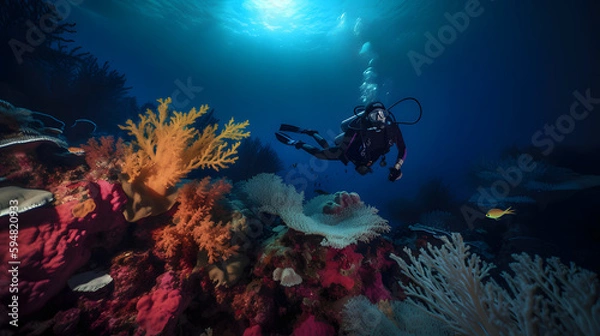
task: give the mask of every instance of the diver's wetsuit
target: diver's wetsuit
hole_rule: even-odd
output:
[[[302,143],[300,148],[320,159],[329,160],[340,160],[345,164],[351,162],[358,166],[363,165],[370,166],[382,156],[389,152],[390,148],[395,144],[398,149],[398,155],[395,163],[403,164],[406,154],[406,146],[401,131],[397,124],[393,123],[388,123],[383,129],[364,126],[350,128],[345,133],[342,140],[338,146],[330,147],[324,139],[317,133],[311,134],[323,149],[319,149],[306,143]],[[363,124],[359,119],[359,125]]]

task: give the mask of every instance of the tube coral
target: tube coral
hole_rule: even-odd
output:
[[[193,108],[188,113],[178,112],[173,112],[171,116],[168,110],[171,98],[159,99],[158,114],[148,108],[145,115],[139,115],[140,121],[137,125],[131,120],[127,121],[125,126],[119,125],[119,127],[135,138],[126,149],[122,171],[128,175],[130,183],[141,182],[159,195],[166,195],[169,188],[173,186],[189,172],[197,168],[211,168],[217,170],[225,168],[237,160],[237,149],[240,144],[240,140],[249,136],[249,132],[244,132],[244,128],[250,124],[247,120],[241,123],[234,123],[233,118],[226,124],[224,129],[217,135],[217,125],[209,125],[201,133],[192,126],[196,120],[208,111],[208,105],[203,105],[199,109]],[[237,141],[230,145],[227,140]]]

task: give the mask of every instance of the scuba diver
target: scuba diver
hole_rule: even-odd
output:
[[[341,127],[343,132],[335,138],[335,146],[331,147],[325,139],[315,130],[303,129],[296,126],[284,124],[280,126],[279,132],[275,133],[277,139],[283,143],[305,151],[319,159],[328,160],[339,160],[346,165],[351,161],[355,166],[355,170],[362,175],[372,172],[371,166],[381,157],[380,166],[386,166],[385,154],[389,152],[392,146],[397,145],[398,153],[394,166],[389,169],[388,179],[393,182],[401,178],[402,174],[401,168],[404,163],[406,155],[406,147],[402,134],[393,114],[380,102],[373,102],[365,106],[357,106],[354,110],[354,115],[342,122]],[[315,139],[322,148],[317,148],[302,141],[293,139],[284,132],[290,132],[306,134]],[[422,112],[421,104],[411,96],[394,103],[390,108],[405,100],[414,100],[419,106],[421,113],[418,119],[414,122],[404,124],[414,124],[420,120]]]

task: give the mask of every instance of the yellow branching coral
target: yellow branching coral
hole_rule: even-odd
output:
[[[122,171],[127,174],[130,183],[140,182],[160,195],[165,195],[168,189],[174,185],[193,169],[200,168],[212,168],[216,170],[226,167],[237,160],[237,150],[241,139],[248,137],[251,133],[243,131],[250,122],[234,123],[233,117],[217,135],[218,124],[207,126],[201,133],[193,127],[194,122],[208,111],[208,105],[203,105],[199,109],[193,108],[188,112],[174,112],[170,115],[168,108],[172,98],[159,99],[158,114],[148,108],[145,115],[139,115],[141,121],[137,125],[131,120],[127,121],[125,126],[118,126],[136,139],[126,148]],[[231,143],[226,140],[236,141]]]

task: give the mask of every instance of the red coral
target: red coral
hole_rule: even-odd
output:
[[[323,287],[327,288],[333,284],[339,284],[349,291],[353,289],[355,285],[355,281],[358,277],[358,271],[361,266],[361,262],[364,257],[360,254],[355,252],[356,245],[351,245],[341,250],[330,248],[327,252],[325,268],[318,272],[322,280],[321,283]]]
[[[18,254],[2,254],[0,269],[1,274],[8,274],[9,260],[21,262],[18,266],[18,284],[20,313],[26,315],[36,311],[63,288],[71,275],[89,260],[91,253],[90,248],[96,245],[98,236],[107,231],[116,230],[125,226],[125,222],[120,210],[126,201],[126,197],[118,186],[102,181],[88,184],[89,193],[97,205],[96,210],[84,218],[74,218],[71,211],[78,202],[74,201],[54,207],[42,207],[20,214],[18,218],[18,236],[9,230],[9,216],[0,218],[0,227],[4,229],[0,233],[0,245],[9,247],[9,240],[18,242]],[[9,295],[8,282],[0,282],[0,296]]]
[[[182,187],[178,197],[179,207],[174,216],[174,226],[167,227],[161,232],[157,242],[159,253],[172,260],[194,258],[199,250],[206,250],[210,264],[229,257],[237,250],[230,244],[231,238],[230,223],[214,222],[213,218],[225,212],[217,204],[231,189],[231,185],[222,179],[211,184],[208,177],[199,182],[192,182]]]
[[[324,322],[316,321],[314,315],[309,315],[307,319],[300,323],[300,325],[296,327],[291,335],[294,336],[327,336],[336,334],[334,327]]]
[[[79,322],[80,318],[80,309],[76,308],[72,308],[65,311],[61,311],[54,316],[54,322],[53,331],[55,335],[70,335],[77,334],[77,326]]]
[[[242,336],[261,336],[263,335],[262,331],[262,327],[261,329],[260,325],[254,325],[254,326],[246,328]]]

